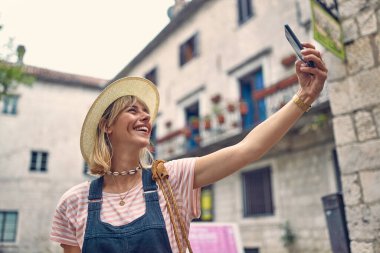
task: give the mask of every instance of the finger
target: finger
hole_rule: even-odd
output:
[[[320,58],[322,58],[320,51],[319,51],[315,49],[309,48],[305,48],[301,50],[302,55],[308,55],[313,54],[319,57]]]
[[[295,64],[296,69],[296,73],[298,74],[302,74],[302,71],[300,70],[302,66],[306,66],[304,62],[300,60],[297,60]]]
[[[302,43],[301,44],[306,48],[310,48],[315,49],[315,46],[313,44],[306,42]]]
[[[321,58],[316,56],[317,55],[311,54],[309,55],[305,55],[303,58],[306,62],[311,61],[313,61],[317,66],[319,68],[324,71],[326,71],[327,70],[324,63],[323,63]]]
[[[307,73],[312,75],[316,77],[315,78],[320,80],[325,81],[327,77],[327,69],[326,71],[321,69],[317,68],[308,67],[304,65],[303,65],[301,66],[300,67],[300,71],[303,73]]]

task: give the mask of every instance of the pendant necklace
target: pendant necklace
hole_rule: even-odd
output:
[[[124,206],[125,205],[125,201],[124,200],[128,194],[131,190],[132,189],[137,185],[138,181],[137,179],[135,183],[124,195],[123,197],[121,193],[119,193],[120,202],[119,203],[120,206]],[[116,176],[114,175],[112,175],[112,178],[114,182],[117,186],[118,189],[119,187],[119,191],[120,190],[119,186],[114,177]]]

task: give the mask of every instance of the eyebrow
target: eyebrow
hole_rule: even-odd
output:
[[[141,108],[144,109],[142,110],[150,114],[149,110],[146,106],[142,105],[141,104]],[[132,108],[136,109],[140,107],[135,104],[133,105],[131,105],[126,108]]]

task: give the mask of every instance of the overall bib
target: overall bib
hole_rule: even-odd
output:
[[[156,183],[152,178],[151,170],[142,169],[142,174],[143,186],[146,208],[145,214],[128,224],[120,226],[115,226],[101,221],[100,215],[101,209],[103,184],[104,178],[101,177],[91,182],[88,199],[88,214],[82,252],[85,253],[129,253],[133,252],[144,253],[172,253],[164,219],[160,208]]]

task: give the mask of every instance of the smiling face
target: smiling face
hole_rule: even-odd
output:
[[[141,101],[137,100],[137,101],[124,107],[117,116],[114,122],[108,127],[107,132],[111,142],[113,148],[124,147],[141,149],[149,145],[150,136],[152,127],[150,121],[150,116],[147,108]]]

